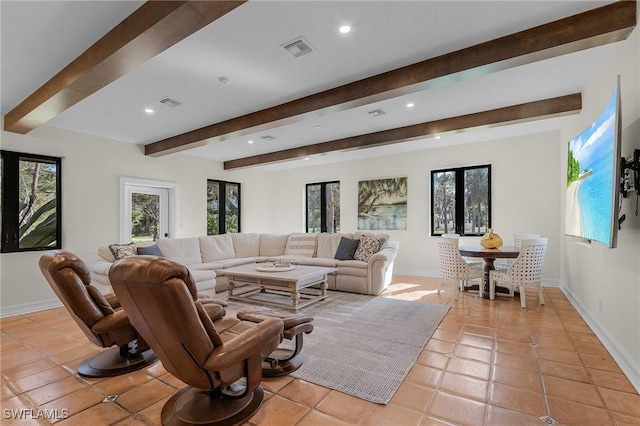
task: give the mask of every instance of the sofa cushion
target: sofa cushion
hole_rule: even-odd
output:
[[[335,253],[335,259],[342,260],[354,260],[354,255],[357,249],[359,244],[359,240],[346,238],[342,237],[338,246]]]
[[[163,255],[157,244],[152,244],[154,245],[146,246],[138,246],[137,249],[137,254],[140,255],[151,255],[156,256],[163,257]]]
[[[199,237],[199,242],[201,253],[201,259],[204,263],[226,259],[234,258],[236,257],[232,238],[230,234],[220,234],[222,235],[203,236]]]
[[[185,265],[190,270],[204,270],[204,271],[208,270],[215,271],[223,268],[224,266],[222,262],[223,261],[212,261],[214,262],[200,263]]]
[[[289,235],[287,234],[278,235],[274,234],[261,234],[260,238],[259,251],[259,256],[281,256],[284,254]]]
[[[255,257],[259,256],[260,234],[256,233],[235,233],[231,235],[236,258]]]
[[[353,234],[341,233],[321,233],[317,235],[316,240],[317,242],[316,257],[334,258],[342,237],[349,238],[353,238]]]
[[[384,244],[386,240],[383,236],[369,236],[363,235],[360,239],[358,246],[354,254],[354,259],[362,261],[367,262],[371,256],[380,250]]]
[[[189,238],[167,239],[159,239],[156,243],[165,257],[176,261],[185,265],[191,264],[202,263],[198,238],[194,237]]]
[[[296,263],[301,265],[312,266],[327,267],[336,268],[336,260],[331,258],[309,257],[301,257],[297,259]]]
[[[117,260],[129,257],[136,256],[137,254],[136,246],[132,243],[127,244],[113,244],[109,245],[109,249],[112,253],[115,260]]]
[[[316,234],[298,233],[291,233],[288,238],[284,254],[287,255],[299,257],[313,257],[316,250]]]

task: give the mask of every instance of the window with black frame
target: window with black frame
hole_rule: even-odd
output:
[[[216,180],[207,180],[207,235],[215,235],[227,233],[237,233],[241,232],[240,183],[229,182]]]
[[[483,236],[491,226],[491,165],[479,165],[474,166],[431,171],[431,236],[437,236],[449,233],[471,236]]]
[[[1,253],[55,249],[61,247],[61,158],[21,153],[1,150],[1,200],[2,230]]]
[[[333,233],[340,231],[340,185],[339,181],[315,183],[306,185],[306,233],[312,233],[324,232]]]

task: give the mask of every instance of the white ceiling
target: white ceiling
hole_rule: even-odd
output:
[[[603,1],[263,1],[250,1],[50,120],[46,125],[139,144],[146,144],[298,98],[562,18],[610,3]],[[351,109],[299,116],[276,128],[252,134],[241,134],[184,153],[220,161],[225,161],[397,127],[579,92],[610,50],[609,45],[459,81],[448,81],[412,94],[365,104]],[[1,111],[6,114],[144,2],[136,1],[1,1]],[[261,167],[271,170],[350,160],[451,144],[466,143],[560,129],[563,117],[472,131],[375,148],[323,155]],[[302,35],[316,51],[296,60],[279,46]],[[174,109],[156,102],[168,96],[185,103]],[[381,107],[387,114],[371,118],[366,112]],[[337,29],[346,23],[352,27],[351,34],[341,35]],[[269,142],[259,138],[267,133],[277,138]],[[152,116],[143,112],[148,106],[156,111]],[[229,78],[229,85],[220,84],[219,77]],[[410,101],[416,105],[410,109],[405,106]]]

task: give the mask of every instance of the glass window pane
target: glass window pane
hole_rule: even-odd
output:
[[[219,189],[219,183],[215,181],[209,181],[207,184],[207,235],[215,235],[219,234],[219,212],[220,206],[219,202],[220,198]]]
[[[307,233],[317,233],[321,231],[321,184],[315,184],[313,185],[307,185]]]
[[[50,162],[20,159],[19,164],[19,233],[19,248],[55,247],[57,243],[57,167],[54,162]]]
[[[225,200],[226,204],[225,227],[227,233],[239,233],[239,184],[226,183],[226,191]]]
[[[326,231],[330,233],[340,232],[340,184],[336,182],[327,184],[325,193],[326,201]]]
[[[489,224],[488,225],[489,205],[488,168],[482,167],[483,168],[466,169],[464,175],[464,219],[465,221],[464,234],[483,234],[488,232]]]
[[[456,228],[455,217],[455,198],[456,194],[455,179],[455,171],[433,173],[433,210],[434,214],[433,221],[433,234],[450,233],[454,233]]]
[[[155,194],[149,194],[132,192],[131,205],[131,224],[132,242],[156,241],[159,237],[160,201],[160,196]]]

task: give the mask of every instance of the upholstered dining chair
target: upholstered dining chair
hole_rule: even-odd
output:
[[[283,322],[279,319],[273,318],[257,323],[241,321],[236,318],[222,318],[222,306],[198,301],[194,279],[185,266],[166,258],[140,256],[121,259],[111,267],[109,277],[116,294],[132,323],[153,349],[167,371],[188,385],[173,395],[162,408],[161,419],[163,425],[206,424],[242,424],[257,411],[263,401],[262,376],[262,360],[275,350],[282,340]],[[212,320],[212,312],[219,312],[216,323]]]
[[[482,268],[470,264],[463,259],[458,248],[458,241],[454,238],[439,238],[437,242],[441,280],[441,284],[438,290],[439,295],[447,280],[455,280],[455,297],[457,298],[460,290],[465,288],[470,280],[477,279],[481,280],[479,285],[481,289],[483,285],[482,281],[484,276],[484,272]]]
[[[78,373],[83,376],[94,377],[106,377],[119,375],[140,369],[156,361],[157,357],[131,324],[114,294],[102,295],[91,283],[91,275],[84,261],[71,252],[59,250],[44,253],[39,260],[39,266],[44,276],[73,319],[91,342],[102,348],[109,348],[83,361],[78,367]]]
[[[514,263],[505,270],[492,270],[489,275],[490,293],[490,299],[494,299],[495,293],[495,286],[499,283],[508,287],[512,296],[516,288],[519,289],[522,308],[526,308],[526,304],[524,286],[537,286],[540,304],[544,305],[543,289],[541,284],[542,276],[542,272],[548,239],[546,238],[535,238],[533,239],[521,239],[520,244],[520,252]]]

